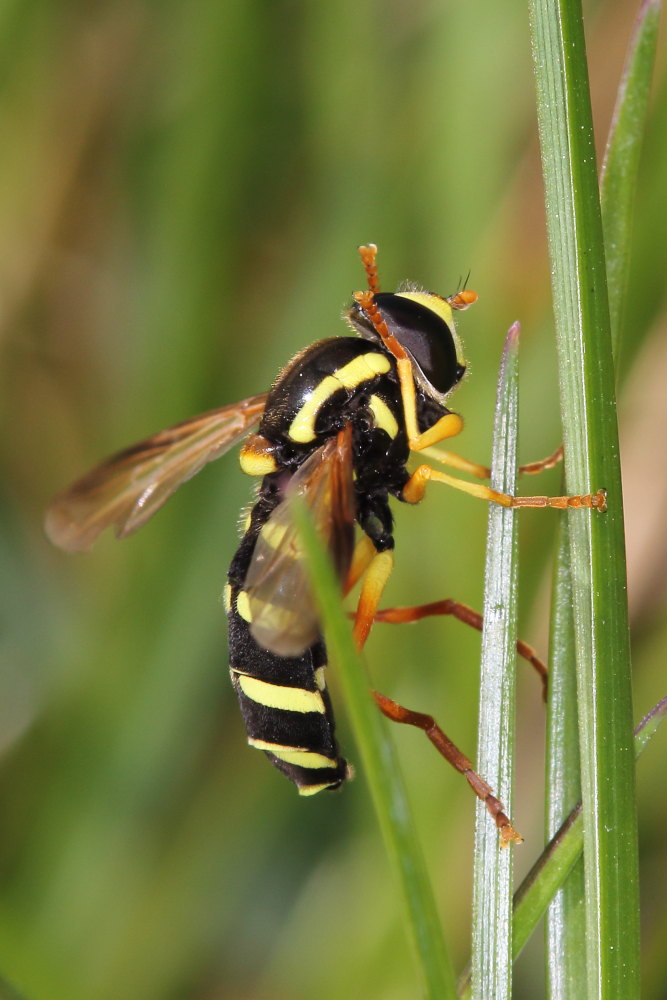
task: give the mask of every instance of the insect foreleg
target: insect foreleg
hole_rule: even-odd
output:
[[[398,358],[396,363],[400,386],[409,446],[412,451],[421,451],[442,441],[457,435],[463,428],[463,420],[457,413],[447,412],[432,426],[423,432],[419,432],[414,374],[412,365],[408,357]]]

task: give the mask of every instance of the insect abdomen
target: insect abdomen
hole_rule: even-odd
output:
[[[228,604],[230,667],[232,682],[237,693],[250,745],[265,751],[272,763],[295,784],[302,795],[310,795],[324,789],[336,789],[349,775],[349,766],[340,755],[334,733],[335,725],[330,700],[324,678],[326,654],[323,642],[319,641],[299,656],[281,657],[259,646],[250,633],[247,602],[244,591],[232,582],[228,589]]]

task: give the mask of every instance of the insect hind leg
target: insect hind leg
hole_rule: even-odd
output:
[[[479,631],[483,630],[483,616],[478,612],[462,603],[449,598],[423,605],[380,609],[376,611],[374,622],[396,624],[413,623],[427,617],[439,615],[449,615]],[[516,643],[517,653],[531,664],[542,681],[543,697],[546,702],[548,683],[548,674],[547,667],[534,648],[519,638]]]
[[[394,562],[392,549],[388,549],[380,552],[376,552],[365,572],[356,611],[353,635],[356,645],[360,649],[364,646],[373,624],[384,589],[393,569]]]
[[[374,690],[373,695],[377,705],[385,716],[391,720],[403,724],[411,725],[422,730],[441,755],[460,773],[464,776],[475,793],[485,805],[487,810],[497,826],[503,847],[513,843],[521,843],[523,839],[513,826],[502,803],[495,795],[491,787],[475,772],[471,762],[447,736],[430,715],[413,711],[402,706],[378,692]]]

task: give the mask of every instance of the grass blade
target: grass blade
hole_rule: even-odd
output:
[[[358,748],[362,759],[364,775],[370,789],[379,823],[391,861],[397,871],[406,904],[408,924],[421,970],[425,996],[431,1000],[447,1000],[456,996],[454,973],[445,948],[437,910],[421,851],[412,822],[407,795],[393,745],[387,733],[387,725],[370,697],[370,681],[352,639],[350,624],[343,611],[340,594],[328,557],[304,509],[295,500],[294,514],[306,551],[312,583],[324,625],[330,657],[338,670]]]
[[[642,139],[646,121],[650,83],[655,57],[660,2],[648,0],[642,6],[627,58],[608,139],[601,181],[601,207],[604,231],[613,356],[617,362],[624,302],[626,296],[632,224],[632,212]],[[547,710],[547,840],[552,839],[574,802],[580,799],[580,762],[575,730],[577,726],[576,677],[574,658],[574,628],[572,616],[572,592],[567,524],[563,522],[559,535],[552,614],[549,700]],[[548,995],[559,1000],[578,1000],[585,975],[586,954],[580,943],[585,940],[583,862],[578,862],[548,909],[546,921]]]
[[[647,118],[650,86],[654,68],[661,0],[644,0],[638,18],[626,61],[606,148],[601,175],[601,203],[604,234],[613,352],[617,359],[628,283],[633,211],[642,142]]]
[[[609,508],[605,515],[578,510],[569,513],[584,814],[588,997],[633,999],[639,996],[639,946],[637,838],[632,745],[632,707],[622,507],[609,311],[581,6],[574,0],[531,0],[532,27],[540,129],[560,373],[567,492],[585,494],[602,486],[608,490]]]
[[[517,596],[517,554],[516,511],[491,504],[489,510],[482,646],[478,751],[477,770],[491,785],[507,809],[511,810],[514,730]],[[491,997],[501,1000],[511,997],[512,969],[511,902],[512,884],[512,850],[505,849],[483,803],[478,801],[476,815],[473,897],[473,953],[472,992],[474,1000]],[[517,470],[518,377],[518,327],[516,323],[507,335],[500,374],[496,408],[492,470],[492,487],[510,494],[515,493]]]
[[[583,852],[583,819],[581,802],[578,802],[523,881],[515,894],[513,904],[513,959],[517,958],[550,904],[571,874]],[[634,752],[637,759],[641,756],[667,714],[667,696],[650,710],[636,728],[634,738]],[[462,976],[459,995],[465,1000],[470,996],[470,969]],[[581,982],[578,993],[581,998]]]
[[[561,828],[540,857],[517,891],[514,902],[514,957],[516,958],[540,920],[549,902],[563,884],[581,856],[584,844],[583,818],[580,801],[573,809]],[[645,716],[636,728],[634,736],[634,755],[638,760],[667,714],[667,697],[665,697]],[[577,996],[581,997],[581,982]]]
[[[555,837],[575,804],[581,800],[581,790],[572,585],[568,525],[566,519],[562,519],[559,529],[553,588],[549,659],[549,682],[547,708],[546,787],[547,791],[546,832],[548,842]],[[585,941],[584,876],[583,865],[578,855],[560,861],[569,875],[549,907],[546,918],[547,995],[555,1000],[580,1000],[581,985],[586,979],[586,948],[581,945]]]

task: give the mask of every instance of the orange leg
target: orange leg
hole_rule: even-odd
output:
[[[431,716],[407,709],[378,692],[374,691],[373,696],[378,706],[385,716],[393,721],[414,726],[422,730],[441,755],[460,773],[464,776],[475,793],[484,803],[499,831],[502,845],[507,847],[511,842],[520,843],[524,840],[513,827],[502,804],[494,794],[491,788],[474,770],[471,762],[444,733]]]
[[[362,534],[355,546],[353,553],[350,567],[343,588],[344,595],[348,594],[367,570],[377,553],[377,551],[371,540],[366,534]]]
[[[493,502],[505,507],[534,507],[538,508],[551,507],[560,509],[575,508],[592,508],[601,511],[606,510],[606,490],[600,490],[594,494],[555,497],[541,496],[517,497],[502,493],[482,484],[470,483],[434,469],[427,465],[422,465],[417,468],[404,488],[402,494],[403,500],[410,503],[418,503],[424,496],[429,481],[444,483],[478,498]]]
[[[380,600],[385,587],[393,568],[393,553],[390,551],[376,552],[365,573],[356,612],[353,634],[356,645],[360,649],[364,646],[374,621]]]
[[[479,479],[489,479],[491,475],[491,469],[478,463],[473,462],[457,454],[434,447],[428,447],[421,450],[426,457],[437,461],[442,464],[465,472]],[[552,454],[541,460],[519,466],[519,473],[534,475],[555,467],[563,458],[563,447],[561,444]]]
[[[484,802],[499,831],[502,843],[505,847],[511,842],[522,843],[522,837],[514,830],[501,802],[497,798],[490,787],[474,770],[471,762],[444,733],[431,716],[409,710],[374,690],[373,696],[380,709],[386,716],[394,721],[415,726],[422,729],[435,747],[456,770],[462,773],[479,798]],[[378,612],[378,606],[393,566],[393,554],[389,551],[375,553],[369,561],[367,548],[362,540],[357,547],[353,563],[357,560],[357,571],[366,568],[356,614],[353,633],[356,644],[361,649],[365,643],[374,621],[411,621],[430,613],[429,607],[406,609],[390,609],[386,612]],[[466,620],[482,620],[468,608],[469,616]],[[351,571],[348,581],[355,574]],[[456,605],[460,610],[466,606]]]
[[[519,473],[532,475],[541,473],[543,471],[553,468],[563,460],[564,452],[562,443],[551,455],[541,460],[519,466]]]
[[[446,599],[424,605],[381,609],[375,613],[375,622],[396,624],[403,623],[413,623],[426,617],[438,615],[450,615],[482,632],[483,624],[483,616],[468,606],[452,599]],[[531,664],[539,676],[542,683],[544,700],[546,700],[547,692],[548,674],[547,667],[534,649],[522,640],[518,640],[516,644],[517,653]]]

